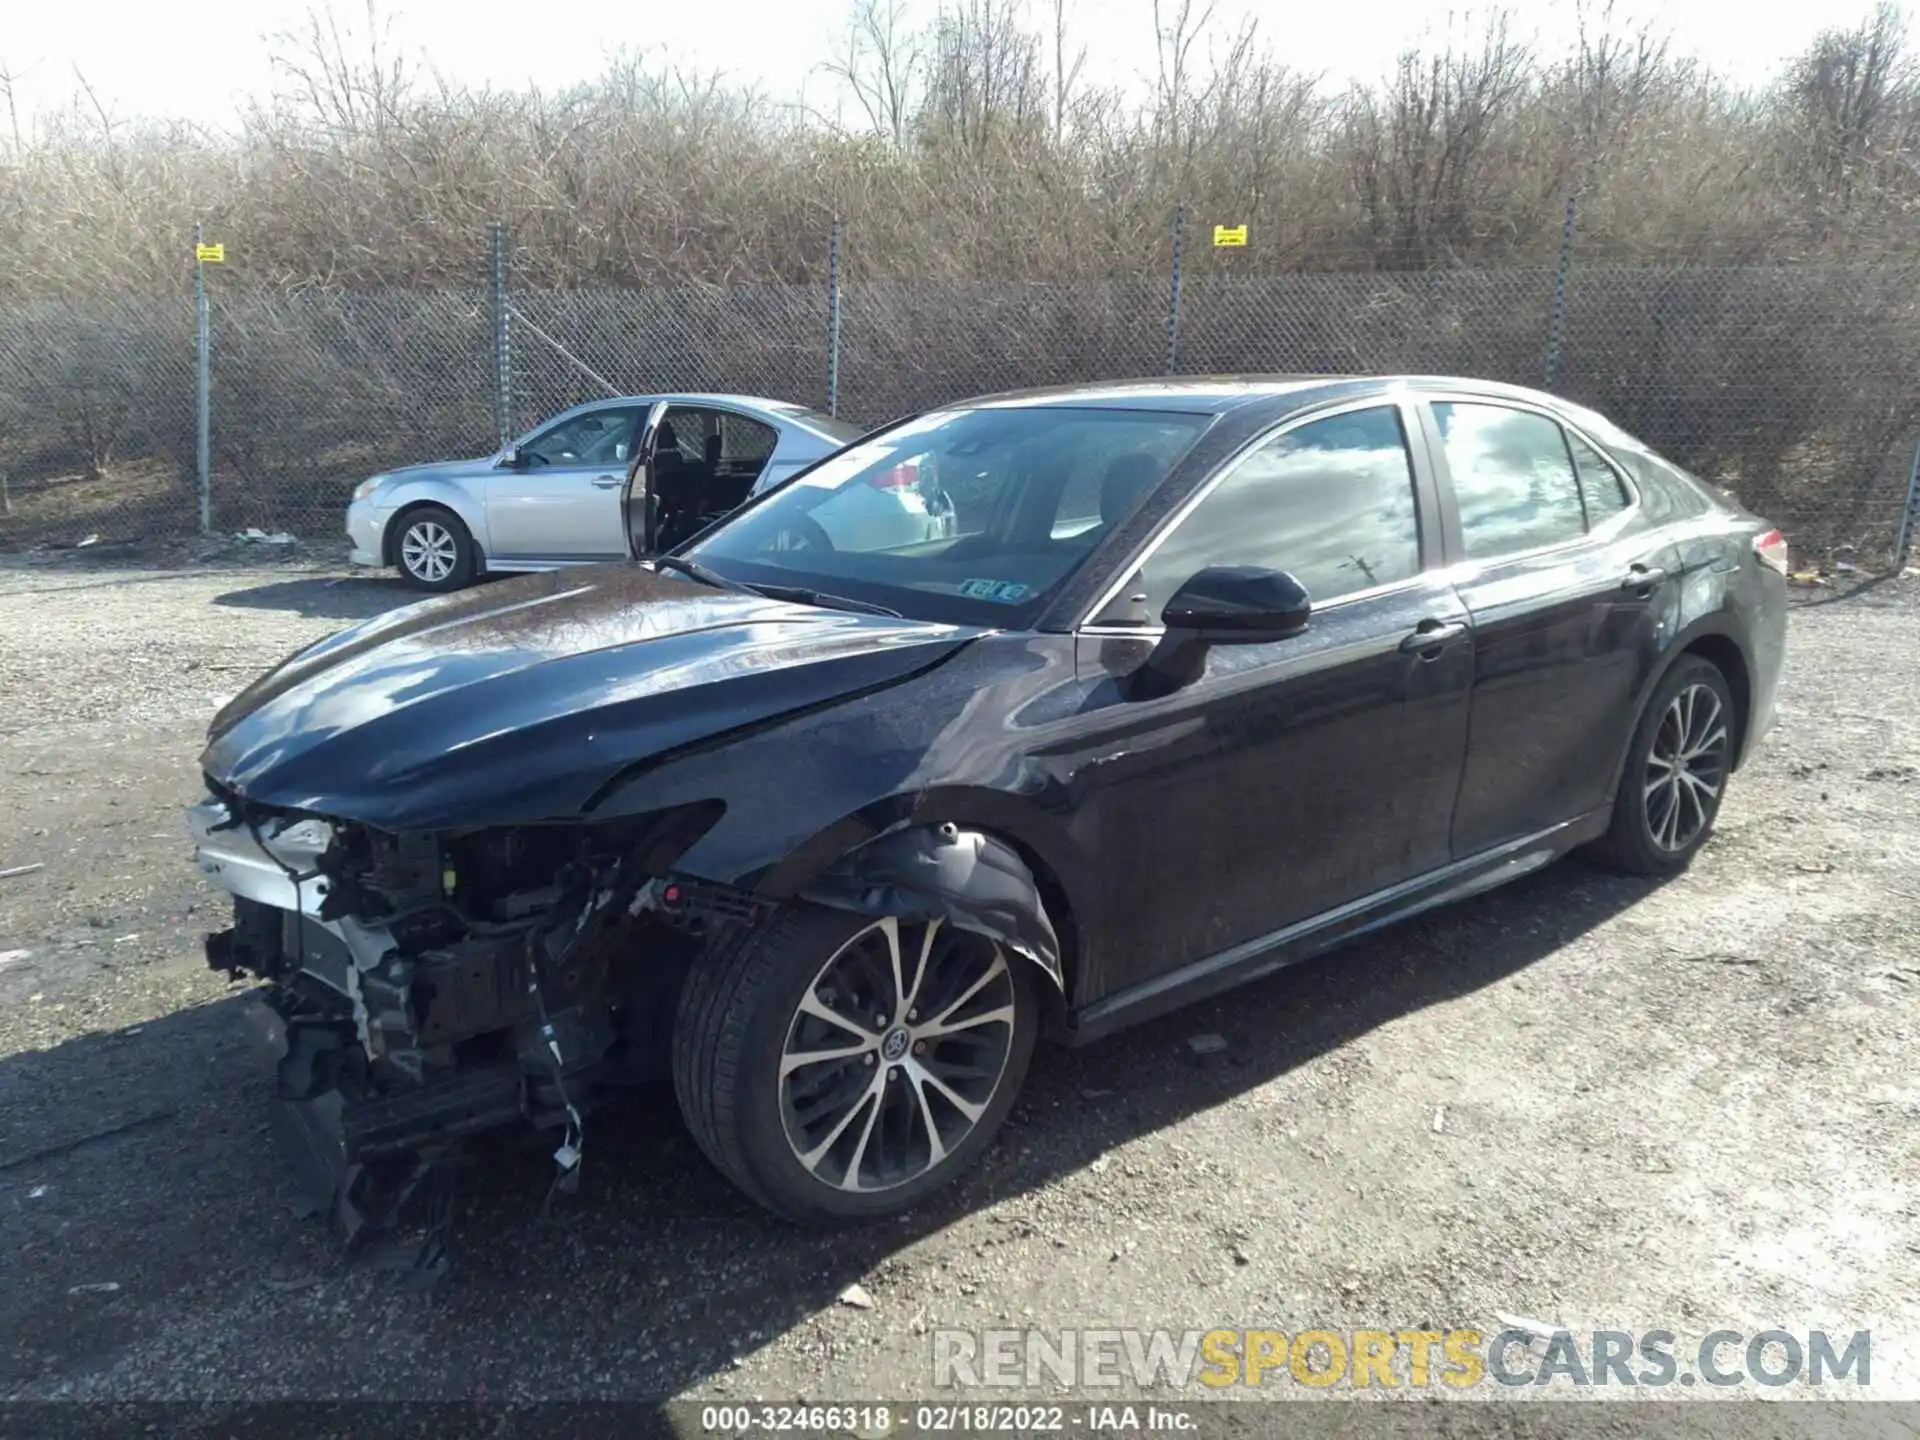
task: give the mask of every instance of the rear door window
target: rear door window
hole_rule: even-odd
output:
[[[1630,503],[1630,497],[1617,471],[1589,445],[1568,431],[1566,439],[1573,458],[1589,528],[1598,526],[1625,510]]]
[[[1431,407],[1442,436],[1467,557],[1486,560],[1577,539],[1585,535],[1587,524],[1579,483],[1563,430],[1557,422],[1539,413],[1490,403],[1470,402],[1436,402]]]

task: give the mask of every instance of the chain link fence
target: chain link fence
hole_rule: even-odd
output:
[[[97,519],[92,513],[108,500],[127,510],[134,525],[148,515],[163,516],[168,529],[194,526],[195,315],[191,294],[168,297],[105,297],[47,300],[0,308],[0,547],[32,543],[43,537],[84,538],[67,532]]]
[[[832,284],[693,286],[622,291],[514,289],[502,264],[491,285],[467,291],[236,291],[210,283],[211,516],[216,531],[254,527],[332,539],[354,483],[396,465],[486,452],[559,409],[611,393],[732,390],[786,398],[871,423],[968,395],[1018,387],[1166,373],[1440,373],[1541,384],[1595,408],[1784,526],[1801,555],[1844,554],[1866,569],[1890,562],[1914,501],[1910,463],[1920,422],[1920,264],[1526,269],[1240,275],[1221,272],[1065,282],[841,282],[836,250]],[[0,547],[193,532],[198,526],[193,302],[182,297],[51,301],[0,309]]]

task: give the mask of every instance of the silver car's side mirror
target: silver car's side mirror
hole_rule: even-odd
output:
[[[517,446],[510,446],[502,453],[499,463],[502,468],[517,469],[521,463],[521,457]]]

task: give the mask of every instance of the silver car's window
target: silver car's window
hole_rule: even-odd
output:
[[[523,466],[535,468],[560,465],[619,464],[629,460],[639,411],[632,408],[607,408],[572,417],[554,424],[517,448]]]
[[[721,412],[719,419],[722,442],[722,460],[730,464],[763,464],[772,453],[778,441],[778,433],[770,426],[734,412]]]
[[[796,585],[873,601],[911,614],[1015,623],[1038,606],[1154,490],[1212,417],[1185,413],[1042,406],[951,410],[931,413],[855,444],[779,487],[698,542],[688,554],[746,582]]]
[[[1475,559],[1493,558],[1579,538],[1587,529],[1580,491],[1563,430],[1556,422],[1538,413],[1487,403],[1439,402],[1431,407],[1444,439],[1446,461],[1457,503],[1465,555]]]
[[[710,406],[674,405],[666,411],[661,439],[670,434],[683,459],[696,465],[712,462],[720,471],[756,474],[776,447],[780,435],[773,427],[738,412]]]

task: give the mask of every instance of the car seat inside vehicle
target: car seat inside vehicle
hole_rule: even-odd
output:
[[[733,466],[726,456],[725,416],[720,412],[687,407],[675,410],[675,420],[663,421],[654,446],[655,507],[654,545],[656,549],[670,549],[743,503],[764,465],[764,459]]]

